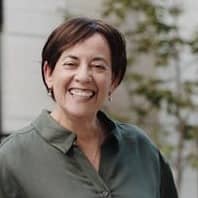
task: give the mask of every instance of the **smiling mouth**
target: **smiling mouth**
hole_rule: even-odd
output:
[[[74,88],[70,88],[72,89],[69,89],[69,93],[73,96],[76,96],[84,98],[91,98],[95,95],[95,91],[87,89]]]

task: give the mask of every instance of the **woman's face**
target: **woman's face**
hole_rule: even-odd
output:
[[[101,34],[95,33],[94,35],[84,41],[80,42],[68,49],[63,52],[57,62],[53,71],[52,72],[50,68],[46,63],[44,70],[46,80],[48,87],[53,89],[55,100],[57,105],[55,110],[58,115],[61,116],[61,114],[72,116],[82,117],[87,116],[93,116],[100,109],[103,104],[109,93],[112,93],[114,86],[112,82],[111,57],[111,53],[108,44],[106,40]]]

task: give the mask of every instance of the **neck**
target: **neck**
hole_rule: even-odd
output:
[[[101,125],[99,122],[96,114],[90,115],[85,117],[85,116],[79,117],[68,115],[66,113],[55,110],[51,113],[51,114],[53,118],[65,128],[71,131],[77,135],[77,138],[82,140],[87,141],[97,138],[102,131]]]
[[[98,119],[96,114],[95,114],[91,116],[76,117],[68,116],[64,113],[60,113],[60,111],[56,111],[56,110],[51,113],[52,117],[64,127],[73,132],[76,133],[77,137],[77,144],[87,157],[91,163],[95,168],[97,170],[99,169],[100,153],[101,145],[105,138],[105,131]]]

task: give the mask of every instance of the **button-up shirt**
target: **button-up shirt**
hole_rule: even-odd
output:
[[[115,198],[177,198],[177,194],[170,168],[158,150],[144,134],[140,129],[134,126],[113,121],[100,111],[97,115],[101,122],[107,126],[107,137],[101,147],[101,158],[99,167],[99,171],[96,171],[79,147],[75,144],[76,138],[76,134],[64,128],[52,118],[48,111],[44,110],[39,117],[28,126],[16,133],[15,133],[4,140],[0,147],[0,198]]]

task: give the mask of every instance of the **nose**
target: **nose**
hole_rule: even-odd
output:
[[[83,82],[84,83],[89,82],[93,79],[92,78],[91,72],[89,68],[86,64],[79,66],[76,72],[75,76],[75,80],[79,82]]]

